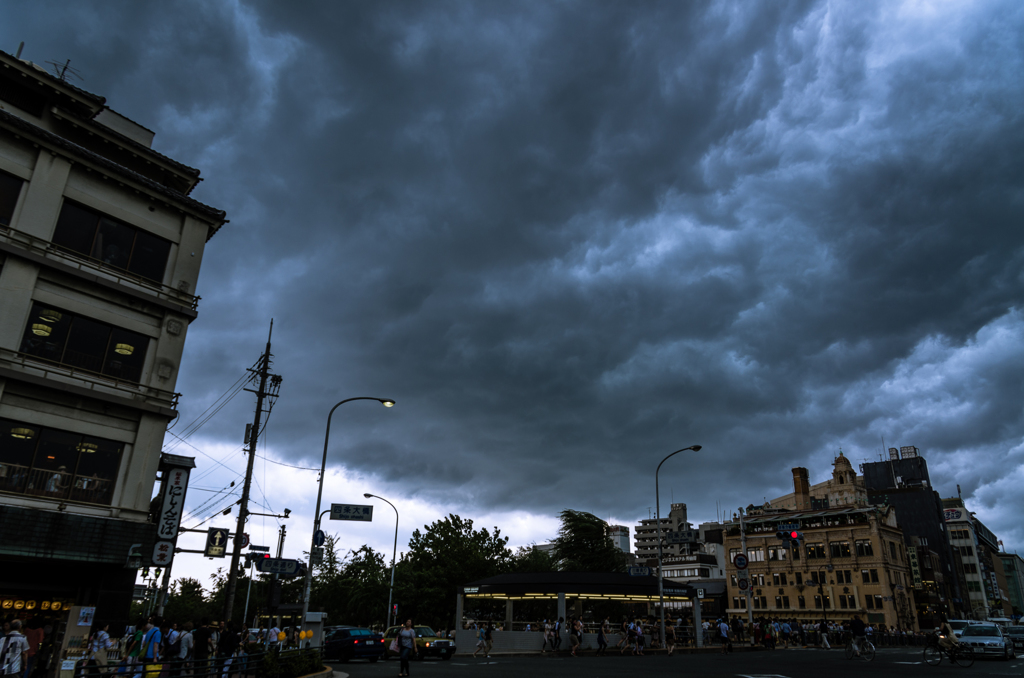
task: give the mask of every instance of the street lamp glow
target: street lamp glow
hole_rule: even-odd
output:
[[[394,406],[396,401],[388,399],[385,399],[380,401],[384,406],[389,408]]]

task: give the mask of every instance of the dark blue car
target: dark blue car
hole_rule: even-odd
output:
[[[367,659],[374,663],[383,656],[385,651],[384,641],[381,635],[363,627],[341,626],[332,628],[328,633],[325,640],[325,659],[346,662],[352,659]]]

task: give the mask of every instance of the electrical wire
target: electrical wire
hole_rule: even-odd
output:
[[[289,464],[273,460],[261,455],[257,455],[257,458],[263,459],[265,461],[274,464],[291,468],[302,470],[316,471],[319,472],[320,470],[319,468],[311,467],[303,467]]]
[[[245,373],[237,380],[220,396],[201,413],[186,427],[181,436],[174,435],[181,441],[191,436],[214,416],[236,396],[241,392],[245,385],[253,379],[254,375]],[[174,443],[164,451],[170,451],[181,443]],[[262,355],[260,359],[253,367],[262,360]],[[210,412],[211,408],[215,410]]]

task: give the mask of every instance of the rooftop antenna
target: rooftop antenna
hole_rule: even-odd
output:
[[[15,57],[16,59],[20,59],[20,58],[25,44],[23,40],[19,45]]]
[[[46,63],[52,66],[55,76],[62,81],[67,82],[69,76],[79,80],[83,80],[80,72],[70,66],[70,59],[67,59],[64,65],[54,61],[47,61]]]

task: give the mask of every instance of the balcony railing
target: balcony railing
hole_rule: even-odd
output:
[[[111,503],[114,482],[110,479],[79,475],[57,470],[35,469],[20,465],[0,463],[0,491],[42,497],[57,500],[67,500],[78,502],[107,505]]]
[[[69,384],[78,385],[97,392],[124,397],[149,404],[172,409],[177,409],[180,394],[107,375],[97,373],[77,367],[50,361],[24,353],[0,348],[0,366]]]
[[[196,310],[200,297],[105,264],[89,257],[66,250],[47,241],[9,227],[0,227],[0,242],[8,243],[49,259],[54,259],[73,268],[94,274],[130,288],[157,296],[158,298]]]

